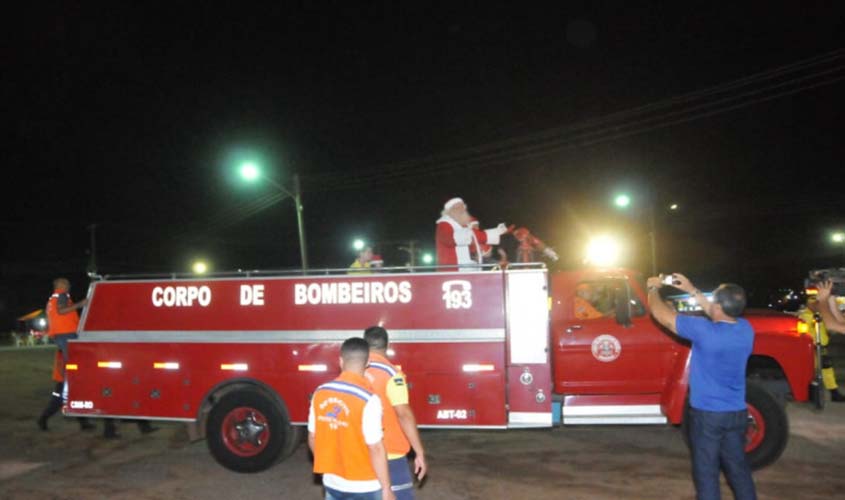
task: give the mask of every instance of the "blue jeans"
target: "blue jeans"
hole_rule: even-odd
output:
[[[65,362],[66,364],[68,360],[68,355],[67,351],[68,345],[68,341],[73,339],[77,339],[78,337],[77,333],[68,333],[64,334],[59,334],[55,335],[52,339],[54,343],[62,354]]]
[[[381,490],[364,493],[350,493],[338,491],[324,486],[325,492],[325,500],[382,500],[382,494]]]
[[[414,485],[409,463],[406,457],[388,460],[388,465],[391,484],[391,489],[398,500],[414,500],[414,492],[413,487]]]
[[[693,475],[698,500],[720,500],[720,471],[724,471],[727,480],[737,500],[756,500],[756,493],[749,464],[746,459],[745,451],[747,420],[747,411],[727,412],[712,412],[690,408],[691,421],[690,435]]]

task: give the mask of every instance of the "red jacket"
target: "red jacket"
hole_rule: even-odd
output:
[[[470,256],[470,245],[475,246],[477,256],[482,253],[479,248],[481,244],[494,245],[499,244],[500,235],[497,229],[480,230],[462,226],[448,215],[444,215],[437,221],[436,232],[436,243],[437,265],[442,266],[462,266],[460,270],[470,270],[479,263]],[[454,271],[454,268],[447,268],[443,271]]]

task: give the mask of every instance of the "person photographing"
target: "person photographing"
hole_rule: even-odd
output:
[[[753,348],[754,332],[749,322],[741,317],[746,305],[746,295],[742,287],[734,284],[722,284],[713,293],[712,302],[683,275],[676,273],[666,280],[663,276],[649,278],[647,282],[649,306],[654,319],[668,330],[691,342],[692,346],[689,364],[690,406],[690,437],[693,477],[698,500],[720,499],[720,473],[723,472],[737,500],[756,500],[756,491],[745,452],[747,422],[746,387],[746,365]],[[706,317],[680,315],[661,298],[660,289],[670,283],[675,287],[689,294],[701,305]]]
[[[818,311],[822,318],[822,320],[828,331],[843,334],[845,334],[845,319],[838,309],[836,302],[836,298],[833,294],[834,282],[827,280],[817,284],[818,293],[817,297]]]

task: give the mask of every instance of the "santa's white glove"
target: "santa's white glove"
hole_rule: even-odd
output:
[[[559,258],[559,257],[554,250],[550,247],[546,247],[543,251],[543,254],[551,260],[556,262]]]
[[[499,235],[502,235],[508,232],[508,229],[505,223],[501,223],[495,228]]]

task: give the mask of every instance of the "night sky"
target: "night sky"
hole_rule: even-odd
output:
[[[219,11],[202,4],[153,7],[99,6],[85,2],[58,2],[53,8],[22,14],[3,53],[4,201],[0,310],[2,329],[13,327],[13,318],[45,304],[54,276],[70,276],[78,298],[88,284],[89,224],[97,224],[97,262],[100,273],[187,271],[193,258],[208,258],[215,270],[296,268],[299,264],[295,213],[291,199],[278,200],[270,184],[245,185],[235,177],[235,165],[244,158],[256,161],[277,181],[289,187],[294,171],[301,175],[311,267],[346,267],[354,258],[350,242],[357,236],[376,242],[388,265],[405,263],[397,242],[413,239],[432,250],[434,223],[445,200],[461,195],[485,226],[504,221],[527,227],[562,254],[561,268],[578,267],[589,235],[612,231],[629,243],[625,266],[648,270],[646,204],[657,206],[659,269],[687,273],[703,287],[734,280],[753,290],[758,303],[769,287],[798,286],[809,268],[845,265],[845,250],[830,243],[830,231],[845,228],[843,111],[845,107],[845,9],[837,2],[789,2],[791,9],[765,2],[748,9],[695,1],[670,9],[647,2],[563,2],[550,11],[538,4],[495,8],[484,2],[444,2],[442,9],[401,2],[280,2],[269,8],[247,1]],[[624,191],[633,197],[632,209],[623,213],[611,207],[614,194]]]

